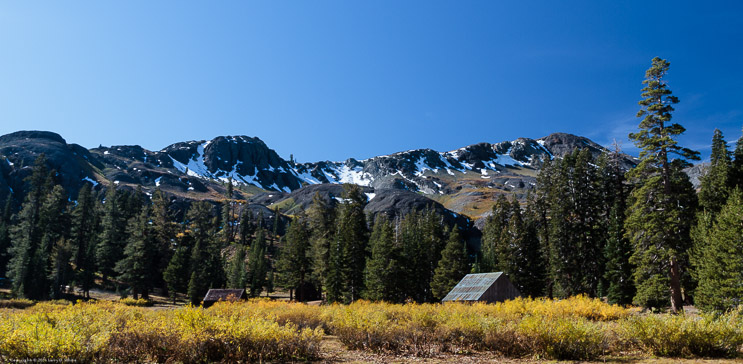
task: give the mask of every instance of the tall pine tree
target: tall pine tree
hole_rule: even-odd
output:
[[[679,102],[668,87],[665,77],[670,65],[667,61],[656,57],[646,73],[642,92],[641,109],[636,116],[643,118],[639,125],[639,132],[628,135],[641,150],[639,165],[629,173],[630,179],[635,186],[631,193],[628,216],[625,224],[628,237],[635,249],[630,261],[637,267],[634,275],[637,291],[634,302],[647,307],[666,305],[669,291],[672,312],[681,312],[683,308],[683,295],[681,287],[681,279],[688,258],[686,253],[691,244],[690,231],[697,203],[695,194],[687,176],[681,169],[690,165],[686,160],[699,160],[698,152],[679,146],[676,138],[686,130],[679,123],[671,123],[673,105]]]

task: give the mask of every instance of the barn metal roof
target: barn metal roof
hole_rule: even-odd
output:
[[[245,289],[210,289],[207,293],[203,301],[205,302],[216,301],[237,301],[244,298],[245,293]]]
[[[480,299],[483,294],[487,291],[504,272],[494,272],[492,273],[468,274],[441,300],[444,301],[475,301]]]

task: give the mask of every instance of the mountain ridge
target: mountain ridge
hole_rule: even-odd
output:
[[[44,152],[49,159],[49,166],[58,171],[62,183],[74,197],[83,183],[91,183],[98,188],[109,186],[134,189],[140,187],[149,195],[156,188],[185,199],[220,199],[229,180],[235,185],[238,198],[245,199],[265,191],[289,193],[311,185],[353,183],[377,190],[405,190],[421,194],[455,212],[477,217],[488,210],[488,203],[496,194],[507,193],[522,197],[536,184],[536,176],[545,158],[561,157],[576,148],[589,148],[594,155],[606,152],[605,148],[587,138],[565,133],[554,133],[538,139],[523,138],[495,143],[482,142],[443,152],[427,148],[410,150],[358,160],[350,157],[344,161],[326,161],[297,163],[285,160],[258,137],[240,136],[219,136],[209,140],[197,140],[173,143],[158,151],[151,151],[137,145],[100,146],[89,150],[76,144],[68,144],[61,135],[47,131],[21,131],[0,136],[0,157],[7,162],[0,164],[0,198],[9,192],[22,191],[25,166],[30,166],[37,155]],[[628,169],[636,163],[633,157],[625,156],[624,162]]]

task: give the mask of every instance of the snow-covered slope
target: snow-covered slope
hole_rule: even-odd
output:
[[[307,185],[326,183],[336,184],[349,183],[381,189],[403,189],[430,194],[446,194],[452,192],[452,181],[465,177],[492,181],[503,186],[525,184],[524,181],[505,181],[502,176],[523,175],[533,176],[547,158],[560,157],[576,148],[588,148],[597,155],[606,149],[587,139],[569,134],[557,133],[536,140],[524,138],[494,144],[480,143],[445,152],[423,149],[412,150],[360,160],[350,158],[342,162],[325,161],[321,162],[296,164],[283,159],[258,138],[242,136],[218,137],[209,141],[192,141],[173,144],[157,152],[148,151],[136,146],[124,146],[95,149],[101,158],[118,168],[115,173],[121,174],[132,159],[157,168],[164,168],[188,186],[192,186],[195,178],[204,181],[226,182],[230,180],[237,185],[251,185],[265,190],[290,192]],[[152,183],[163,176],[151,171],[139,180],[143,183]],[[134,171],[128,171],[131,178]],[[139,175],[143,175],[140,166]]]

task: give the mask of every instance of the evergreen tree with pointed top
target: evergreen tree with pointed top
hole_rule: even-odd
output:
[[[316,282],[321,293],[326,286],[328,275],[330,251],[330,244],[334,240],[336,221],[336,211],[316,192],[307,213],[308,221],[308,226],[310,230],[310,242],[311,276],[312,280]]]
[[[55,244],[59,241],[69,237],[69,225],[68,196],[65,190],[59,185],[54,185],[52,189],[45,199],[40,212],[39,225],[43,230],[39,248],[36,251],[31,260],[32,274],[31,281],[31,285],[26,288],[27,298],[40,299],[47,299],[51,293],[60,288],[52,286],[51,278],[52,273],[52,254]]]
[[[671,122],[673,105],[679,102],[669,89],[665,78],[670,65],[667,61],[656,57],[646,73],[642,92],[641,109],[636,116],[642,118],[638,132],[628,135],[640,149],[640,164],[629,173],[630,180],[634,187],[631,193],[627,219],[625,223],[626,233],[635,250],[630,261],[636,266],[635,277],[637,292],[634,303],[648,307],[668,305],[669,291],[672,312],[681,312],[683,308],[683,296],[681,279],[688,262],[687,250],[691,247],[690,231],[697,203],[695,194],[688,177],[681,170],[691,164],[687,160],[699,160],[698,152],[679,146],[676,138],[686,130],[680,124]]]
[[[234,217],[235,213],[235,202],[233,198],[233,188],[232,177],[229,177],[227,184],[227,190],[225,195],[225,199],[222,205],[222,209],[221,224],[222,228],[220,234],[222,241],[222,245],[226,247],[227,246],[235,241],[236,232],[236,222]]]
[[[63,288],[65,286],[72,280],[74,273],[70,263],[74,258],[74,251],[75,247],[66,238],[60,238],[53,246],[51,256],[51,270],[48,277],[51,283],[50,290],[50,299],[62,299],[64,295]]]
[[[152,195],[151,225],[152,231],[152,242],[155,248],[154,266],[152,279],[154,284],[162,288],[167,294],[167,285],[162,276],[162,272],[166,269],[171,259],[173,253],[176,236],[176,228],[171,216],[170,205],[170,199],[158,186]]]
[[[172,299],[174,304],[176,303],[177,293],[186,293],[188,288],[189,279],[189,261],[190,259],[188,247],[182,246],[176,249],[168,265],[163,273],[163,277],[168,286],[168,291]]]
[[[103,209],[103,214],[101,224],[101,232],[98,237],[95,254],[98,268],[102,276],[104,286],[107,282],[108,278],[116,275],[115,266],[117,261],[121,260],[123,250],[126,244],[125,232],[127,221],[124,216],[121,208],[122,202],[126,201],[126,194],[117,193],[115,186],[111,185],[106,193]]]
[[[271,243],[270,247],[273,248],[273,247],[278,240],[278,235],[280,220],[280,215],[281,217],[280,211],[278,207],[275,207],[273,212],[274,214],[274,219],[272,225],[272,236]]]
[[[518,276],[520,291],[524,296],[537,297],[542,296],[545,292],[547,271],[541,244],[538,236],[539,226],[539,216],[537,212],[532,198],[527,197],[527,203],[525,209],[522,214],[522,224],[520,236],[518,243],[519,272]]]
[[[328,303],[344,302],[344,292],[347,287],[344,276],[344,271],[343,248],[340,239],[334,239],[329,242],[327,262],[328,262],[325,280],[326,299]]]
[[[295,217],[289,226],[285,238],[285,244],[280,256],[278,264],[278,269],[285,287],[290,290],[290,298],[292,291],[296,291],[296,300],[302,302],[306,301],[305,293],[306,285],[311,274],[311,262],[309,254],[309,246],[310,232],[306,222],[303,218]]]
[[[250,250],[248,266],[248,281],[250,296],[255,297],[259,296],[266,284],[267,272],[268,274],[270,264],[266,255],[267,247],[264,228],[259,228]]]
[[[251,209],[246,206],[242,211],[240,216],[239,229],[239,240],[240,244],[247,246],[251,245],[252,241],[253,234],[255,233],[256,227],[254,220],[253,214]]]
[[[731,171],[730,167],[732,163],[728,149],[722,133],[719,129],[715,129],[712,141],[710,164],[705,175],[701,179],[701,184],[699,194],[699,203],[702,208],[713,215],[717,214],[727,200],[730,185],[729,178]]]
[[[730,187],[733,188],[737,187],[743,189],[743,135],[736,141],[736,146],[733,153],[733,159],[731,163],[730,174],[728,179]]]
[[[89,290],[93,287],[96,268],[95,255],[95,238],[98,231],[98,214],[96,210],[95,200],[92,194],[90,183],[85,183],[79,192],[77,204],[71,212],[71,231],[70,242],[74,249],[74,260],[76,281],[83,291],[85,296],[89,298]]]
[[[554,168],[552,181],[547,192],[549,208],[549,234],[550,248],[549,255],[550,275],[553,282],[553,293],[561,298],[579,294],[586,294],[596,297],[603,270],[603,255],[604,241],[602,219],[603,210],[597,169],[593,165],[593,159],[589,150],[586,148],[581,150],[575,150],[561,160],[554,161],[551,168]]]
[[[222,261],[220,244],[216,236],[212,212],[212,207],[208,202],[200,201],[192,204],[187,213],[189,237],[195,243],[191,252],[191,277],[188,288],[188,295],[193,305],[198,304],[210,288],[220,288],[224,285],[226,280]]]
[[[366,265],[364,298],[373,301],[402,302],[405,297],[402,291],[403,263],[401,260],[401,249],[396,243],[394,237],[394,233],[392,225],[386,217],[378,216],[375,222],[369,241],[371,253]]]
[[[497,198],[492,210],[492,214],[486,218],[486,222],[483,231],[482,242],[481,246],[482,254],[481,269],[485,272],[490,272],[499,269],[498,252],[498,246],[502,246],[504,238],[503,232],[507,225],[512,211],[511,205],[507,200],[504,194],[500,194]]]
[[[149,293],[154,284],[153,279],[153,266],[155,262],[156,254],[156,250],[153,241],[152,231],[150,225],[150,207],[145,205],[139,215],[135,218],[129,221],[126,232],[129,237],[124,252],[124,258],[116,264],[115,268],[119,275],[119,279],[131,287],[134,298],[137,299],[140,294],[143,299],[149,299]]]
[[[351,302],[359,299],[364,288],[364,271],[366,262],[368,238],[368,232],[364,210],[367,199],[358,185],[345,184],[343,197],[344,201],[341,205],[338,220],[338,231],[336,237],[342,247],[343,280],[346,285],[344,292],[344,302]]]
[[[0,276],[5,277],[10,256],[11,239],[10,238],[10,229],[12,222],[12,194],[7,197],[0,217]]]
[[[40,218],[42,207],[51,188],[51,182],[47,168],[45,155],[41,154],[36,160],[33,167],[31,176],[27,179],[28,189],[25,199],[17,218],[17,223],[11,230],[11,238],[10,259],[8,265],[7,277],[11,279],[13,295],[19,297],[36,298],[29,295],[34,283],[32,277],[40,272],[31,263],[41,246],[41,240],[44,229],[40,224]],[[46,268],[42,267],[41,273],[46,274]]]
[[[695,292],[695,305],[706,311],[714,311],[723,312],[738,307],[743,300],[743,245],[743,193],[737,187],[731,194],[728,200],[718,215],[716,221],[702,241],[696,244],[692,260],[695,268],[693,274],[698,282],[698,286]]]
[[[608,283],[607,292],[607,298],[610,303],[614,304],[627,305],[631,304],[635,294],[635,287],[632,275],[634,268],[630,262],[630,258],[632,254],[632,247],[625,235],[624,224],[624,200],[616,200],[612,209],[609,220],[608,237],[607,243],[605,249],[606,265],[604,277]]]
[[[442,253],[442,257],[435,271],[433,280],[431,283],[431,288],[435,299],[440,300],[446,296],[451,290],[470,270],[466,249],[466,244],[462,239],[459,233],[459,228],[455,225],[449,234],[447,244]]]
[[[235,252],[230,260],[228,269],[227,270],[227,286],[230,288],[243,289],[247,287],[248,283],[248,273],[246,263],[247,254],[245,246],[236,243],[235,248]]]

